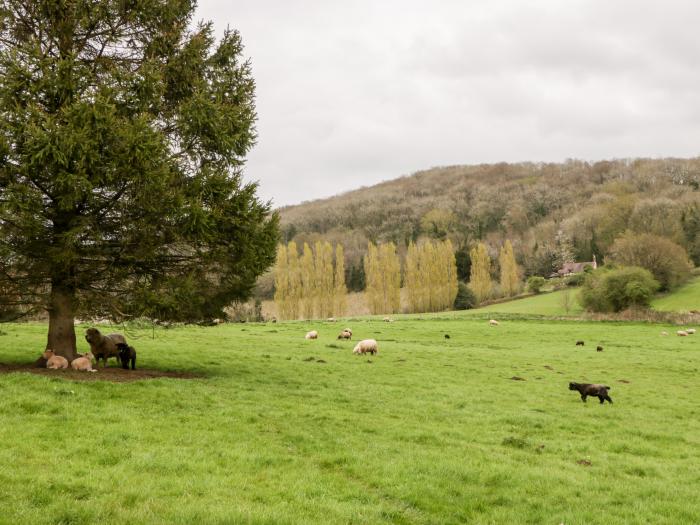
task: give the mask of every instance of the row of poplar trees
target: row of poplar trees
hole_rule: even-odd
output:
[[[304,243],[301,255],[299,253],[295,242],[289,242],[286,246],[282,244],[278,246],[275,273],[275,299],[279,317],[283,319],[314,318],[322,318],[344,315],[347,307],[347,291],[345,283],[344,256],[342,244],[335,247],[335,265],[333,248],[329,242],[316,242],[313,251],[308,243]]]
[[[491,277],[491,262],[486,245],[480,243],[470,250],[471,268],[469,286],[473,292],[478,303],[490,298],[493,292],[494,287]],[[499,252],[500,280],[500,289],[501,295],[508,297],[516,295],[520,292],[521,284],[520,271],[515,259],[511,242],[507,239]]]

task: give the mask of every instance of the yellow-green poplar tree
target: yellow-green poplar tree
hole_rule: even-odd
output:
[[[288,242],[287,251],[288,279],[288,292],[287,319],[298,319],[300,314],[301,308],[300,304],[302,295],[301,272],[297,246],[295,241]]]
[[[470,255],[472,264],[471,269],[469,286],[473,291],[478,302],[482,302],[490,296],[492,288],[492,284],[490,274],[490,269],[491,263],[486,246],[482,243],[478,243],[478,245],[470,250]]]
[[[315,243],[315,274],[317,305],[317,309],[319,317],[324,318],[330,317],[333,313],[334,274],[333,267],[333,251],[330,242],[319,242]]]
[[[334,288],[333,298],[334,304],[334,315],[339,317],[345,315],[347,308],[347,289],[345,283],[344,252],[343,246],[337,243],[335,251],[335,265]]]
[[[304,319],[312,319],[314,316],[317,292],[316,281],[316,275],[313,252],[310,246],[305,242],[303,246],[303,252],[300,263],[301,275],[301,285],[302,291],[301,295],[302,315]]]
[[[276,305],[279,319],[288,319],[289,303],[289,273],[287,251],[287,247],[281,243],[277,248],[276,262],[274,272],[275,289],[274,300]]]
[[[500,251],[499,257],[500,271],[500,282],[501,290],[504,295],[509,297],[518,294],[520,287],[520,272],[514,256],[512,244],[510,240],[506,240]]]

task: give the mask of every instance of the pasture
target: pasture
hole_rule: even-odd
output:
[[[369,318],[331,323],[300,322],[127,330],[126,335],[138,351],[140,368],[197,374],[191,379],[160,378],[129,383],[67,380],[61,370],[50,376],[20,372],[0,375],[0,524],[164,523],[197,524],[379,524],[531,523],[535,524],[700,523],[700,336],[660,336],[662,329],[675,334],[676,327],[649,324],[502,320],[497,328],[477,318],[419,320],[399,317],[392,324]],[[0,363],[31,362],[44,347],[46,326],[39,324],[2,325]],[[615,404],[582,403],[577,393],[568,390],[568,381],[606,383]],[[381,348],[377,356],[352,356],[356,340],[374,337]],[[353,328],[353,341],[335,340],[344,326]],[[303,340],[309,329],[319,329],[319,340]],[[79,351],[87,350],[82,327],[78,327]]]
[[[696,277],[672,293],[659,296],[652,303],[652,307],[657,310],[666,311],[689,311],[693,310],[700,311],[700,277]]]

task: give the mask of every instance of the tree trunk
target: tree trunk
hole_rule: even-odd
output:
[[[49,312],[49,327],[47,344],[47,348],[52,349],[56,354],[64,357],[70,362],[77,357],[76,337],[74,326],[74,302],[75,296],[74,291],[64,286],[53,284],[51,292]]]

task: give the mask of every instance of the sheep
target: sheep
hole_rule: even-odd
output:
[[[668,332],[666,331],[662,331],[661,334],[663,336],[668,336]]]
[[[93,369],[92,364],[92,360],[95,358],[91,351],[88,352],[79,357],[75,359],[71,362],[71,367],[75,370],[95,372],[98,370]]]
[[[347,330],[342,330],[344,331],[341,331],[337,338],[338,339],[351,339],[352,335],[352,333],[351,332]]]
[[[614,401],[608,396],[608,390],[612,387],[600,384],[581,384],[573,382],[569,382],[569,390],[578,390],[582,400],[585,404],[587,396],[594,396],[599,398],[601,405],[606,399],[610,404]]]
[[[683,330],[679,330],[678,332],[677,330],[677,335],[683,337],[687,336],[688,334],[688,332]]]
[[[352,336],[352,330],[349,328],[345,328],[344,327],[343,332],[347,332],[348,333]]]
[[[691,335],[696,333],[696,329],[691,328],[689,329],[684,330],[690,335]]]
[[[121,343],[118,345],[119,349],[119,360],[121,361],[123,369],[128,370],[130,361],[131,365],[131,369],[135,371],[136,353],[134,347]]]
[[[309,340],[318,338],[318,333],[316,330],[312,330],[312,331],[307,332],[305,336],[305,339]]]
[[[359,355],[363,355],[367,353],[374,355],[378,352],[378,346],[376,340],[372,339],[366,339],[357,343],[353,350],[353,354]]]
[[[599,345],[600,346],[597,346],[596,350],[597,352],[601,352],[603,351],[603,347]]]
[[[64,357],[55,354],[53,350],[47,349],[43,352],[42,357],[47,360],[46,364],[46,368],[53,369],[67,369],[69,366],[68,360]]]
[[[96,360],[96,367],[98,367],[100,358],[103,358],[103,366],[106,367],[108,358],[114,357],[119,360],[119,344],[128,344],[125,338],[122,334],[115,333],[107,335],[102,335],[98,329],[94,328],[90,328],[86,331],[85,338],[90,346],[90,351]]]
[[[325,321],[330,322],[336,322],[336,319],[334,317],[330,317]]]
[[[578,340],[576,343],[576,346],[584,346],[585,344],[586,343],[582,340]]]
[[[498,326],[499,324],[499,322],[493,319],[492,319],[488,321],[491,326]]]

